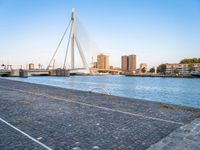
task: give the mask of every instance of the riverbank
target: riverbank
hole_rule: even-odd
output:
[[[2,79],[0,77],[0,91],[1,95],[0,100],[0,135],[0,148],[14,148],[18,149],[22,148],[32,149],[36,148],[65,149],[122,149],[145,149],[156,143],[178,128],[189,123],[200,116],[200,109],[179,106],[141,100],[120,97],[81,91],[76,90],[72,90],[49,86]],[[23,134],[14,128],[5,123],[6,121],[21,131],[22,131],[31,137],[29,137]]]
[[[167,75],[153,74],[127,74],[124,76],[131,77],[155,77],[170,78],[200,78],[200,76],[185,75]]]
[[[200,93],[200,84],[199,79],[195,78],[191,79],[192,78],[163,78],[155,77],[151,78],[145,77],[127,77],[118,75],[114,76],[81,76],[59,77],[55,77],[51,76],[51,77],[46,76],[40,77],[18,78],[20,77],[12,78],[7,78],[7,79],[26,82],[53,86],[60,87],[68,89],[73,89],[85,91],[95,91],[101,93],[109,93],[112,95],[130,98],[143,99],[173,104],[200,108],[200,101],[199,97]]]

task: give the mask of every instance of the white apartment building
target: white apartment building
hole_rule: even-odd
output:
[[[189,71],[190,67],[190,64],[168,64],[167,62],[166,67],[166,73],[171,74],[172,72],[173,74],[175,70],[178,70],[180,74],[186,74],[190,73]],[[200,72],[200,63],[195,63],[191,64],[193,65],[195,71],[196,71]]]

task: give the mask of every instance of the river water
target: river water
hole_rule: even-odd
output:
[[[103,93],[109,93],[113,95],[125,97],[141,99],[175,104],[200,108],[200,78],[175,78],[143,77],[128,77],[116,75],[108,76],[82,76],[60,77],[40,77],[18,78],[19,77],[13,78],[9,78],[9,79],[28,82],[48,85],[66,88],[69,89],[74,89],[86,91],[91,91]]]

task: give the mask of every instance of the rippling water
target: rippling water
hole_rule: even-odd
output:
[[[82,76],[60,77],[40,77],[18,78],[8,78],[10,79],[34,83],[44,84],[48,85],[61,87],[65,88],[82,90],[87,91],[92,91],[105,93],[109,93],[113,95],[132,98],[143,99],[153,101],[176,104],[181,105],[196,107],[200,108],[200,79],[194,78],[193,79],[189,78],[162,78],[140,77],[131,77],[119,76]]]

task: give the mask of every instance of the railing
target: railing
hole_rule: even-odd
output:
[[[10,73],[10,71],[8,70],[0,69],[0,75],[2,75]]]

